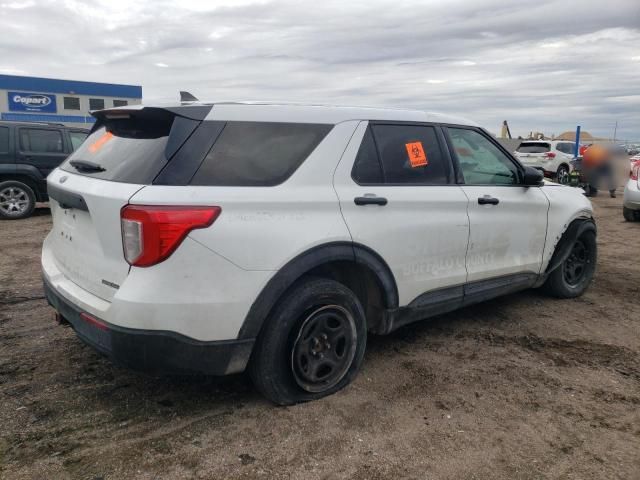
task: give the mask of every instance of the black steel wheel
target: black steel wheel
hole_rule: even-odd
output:
[[[569,286],[575,286],[579,284],[588,270],[589,264],[591,260],[589,253],[588,248],[582,240],[578,239],[574,244],[568,258],[565,261],[562,266],[564,278]]]
[[[269,316],[257,340],[250,360],[249,371],[254,384],[261,393],[278,405],[286,405],[318,399],[334,393],[348,385],[356,376],[362,363],[366,346],[367,329],[364,310],[357,296],[346,286],[332,279],[313,277],[304,277],[297,280],[295,285],[285,293]]]
[[[355,322],[350,312],[338,305],[326,305],[312,311],[302,324],[291,350],[291,364],[292,372],[297,384],[304,390],[312,393],[324,391],[334,386],[342,379],[349,368],[356,353],[357,339],[357,332]]]
[[[590,229],[585,231],[571,244],[569,252],[564,261],[554,270],[549,275],[544,285],[546,292],[558,298],[573,298],[581,295],[586,291],[590,284],[595,273],[597,257],[597,248],[595,230]]]

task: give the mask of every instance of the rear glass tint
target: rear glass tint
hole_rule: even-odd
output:
[[[544,153],[549,152],[551,147],[549,143],[529,142],[522,142],[516,151],[522,153]]]
[[[327,134],[333,126],[324,124],[279,123],[267,122],[227,122],[222,132],[209,152],[191,181],[191,185],[224,186],[272,186],[284,182],[301,165]]]
[[[451,170],[448,159],[444,158],[434,127],[418,125],[383,125],[375,124],[372,128],[376,143],[382,163],[383,176],[385,184],[440,185],[449,183]]]
[[[383,183],[383,175],[376,147],[370,127],[368,127],[357,155],[352,171],[352,178],[359,184],[374,184]]]
[[[167,161],[165,151],[174,116],[170,115],[160,115],[155,118],[143,118],[133,117],[108,121],[91,133],[79,147],[64,163],[61,168],[66,171],[102,179],[121,182],[143,184],[150,184]],[[93,163],[105,170],[93,172],[79,171],[70,164],[73,160]]]

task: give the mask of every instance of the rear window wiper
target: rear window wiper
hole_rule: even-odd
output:
[[[103,172],[107,170],[100,165],[89,161],[81,160],[73,160],[69,163],[79,171],[84,172]]]

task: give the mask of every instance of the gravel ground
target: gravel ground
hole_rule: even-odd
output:
[[[50,215],[44,207],[28,220],[0,223],[0,479],[20,479],[345,478],[544,479],[639,479],[640,475],[640,275],[639,249],[640,225],[623,222],[620,200],[601,196],[594,201],[599,232],[599,258],[596,278],[587,294],[576,300],[554,300],[534,290],[512,295],[405,328],[387,337],[371,337],[362,372],[353,384],[340,393],[317,402],[278,409],[259,396],[244,375],[220,379],[193,377],[149,377],[114,366],[78,340],[71,329],[56,325],[42,294],[39,269],[40,243],[50,227]]]

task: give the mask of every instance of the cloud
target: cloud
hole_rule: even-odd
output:
[[[534,129],[556,134],[579,125],[596,135],[611,135],[616,120],[621,138],[640,138],[640,84],[640,6],[636,0],[614,0],[586,3],[575,0],[541,0],[537,2],[507,2],[500,0],[403,1],[369,0],[308,2],[233,0],[171,2],[167,0],[98,0],[89,3],[78,0],[28,2],[15,0],[0,4],[2,68],[40,76],[141,84],[146,102],[176,100],[178,91],[187,89],[199,97],[214,100],[253,99],[397,106],[440,111],[471,117],[495,132],[506,118],[515,134],[525,134]]]

